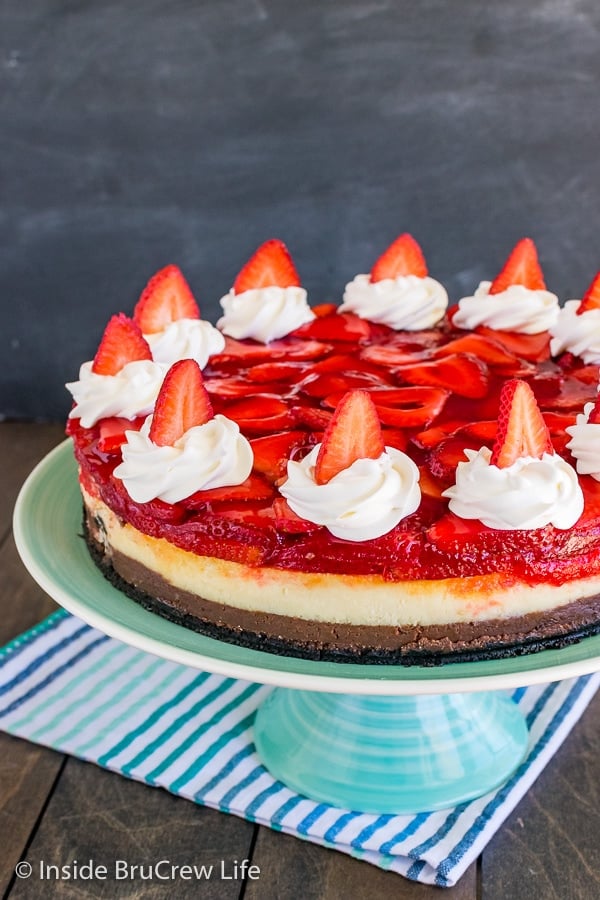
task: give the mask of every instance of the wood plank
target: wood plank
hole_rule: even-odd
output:
[[[44,455],[64,438],[64,426],[59,424],[19,423],[0,423],[0,535],[9,526],[15,501],[23,481],[36,464]]]
[[[600,896],[600,758],[598,752],[598,734],[600,730],[600,694],[590,704],[579,723],[521,802],[482,854],[482,900],[495,900],[500,897],[521,900],[535,896],[548,900],[589,900]]]
[[[222,814],[75,759],[69,759],[26,857],[34,868],[34,875],[27,881],[15,880],[10,895],[11,900],[34,900],[38,898],[109,897],[113,900],[126,897],[148,899],[171,896],[181,900],[201,896],[210,900],[233,900],[240,895],[241,881],[221,878],[221,864],[224,860],[226,876],[233,874],[233,861],[249,857],[254,825],[239,818]],[[133,879],[115,879],[115,860],[124,860],[130,865],[152,866],[164,859],[174,866],[190,865],[215,867],[209,880],[185,880],[176,876],[170,881],[144,880],[138,871]],[[61,881],[49,883],[39,879],[40,863],[67,864],[76,859],[81,862],[92,860],[107,867],[109,877],[105,880],[78,882]]]
[[[0,535],[6,536],[0,548],[0,645],[6,642],[41,620],[57,606],[33,581],[22,564],[9,531],[13,505],[23,480],[40,458],[63,438],[63,426],[51,425],[1,423],[0,428]],[[32,830],[46,802],[64,758],[59,754],[0,733],[0,892],[4,893],[12,875],[14,867],[21,857]]]
[[[0,732],[0,896],[4,894],[12,877],[15,865],[22,857],[32,829],[44,806],[61,767],[63,755]]]
[[[439,888],[414,883],[397,874],[385,871],[339,852],[321,847],[282,833],[277,833],[268,828],[260,827],[251,862],[258,865],[263,874],[260,880],[247,883],[244,900],[276,900],[300,896],[299,885],[303,900],[347,900],[387,900],[392,896],[397,900],[440,900],[441,894]],[[474,863],[455,887],[443,890],[443,898],[450,900],[474,900],[477,896],[476,882],[478,877]]]

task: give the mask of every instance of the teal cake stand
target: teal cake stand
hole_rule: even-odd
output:
[[[202,636],[148,612],[110,585],[96,569],[80,536],[81,502],[70,442],[65,442],[49,454],[34,470],[21,490],[14,514],[14,535],[24,564],[42,588],[67,610],[113,637],[161,657],[210,672],[275,686],[255,717],[255,742],[259,755],[273,776],[306,796],[347,809],[376,813],[413,813],[452,806],[488,792],[508,779],[526,755],[528,736],[524,719],[506,690],[586,674],[600,670],[600,634],[572,646],[509,659],[450,664],[434,667],[344,664],[283,657],[236,646]]]
[[[528,733],[524,719],[513,700],[499,692],[466,693],[395,697],[376,697],[347,694],[330,694],[277,688],[262,705],[255,720],[255,744],[260,757],[271,774],[294,790],[313,799],[352,810],[373,813],[413,813],[448,807],[479,796],[505,782],[523,759],[527,751]]]

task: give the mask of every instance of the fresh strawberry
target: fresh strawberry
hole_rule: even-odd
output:
[[[408,233],[403,233],[390,245],[378,259],[371,270],[371,281],[375,282],[387,279],[393,279],[400,276],[414,275],[423,278],[428,275],[428,268],[421,248],[415,239]]]
[[[300,279],[290,254],[286,246],[281,240],[271,239],[262,244],[244,266],[236,277],[233,288],[235,295],[250,290],[274,286],[282,288],[293,286],[300,286]]]
[[[541,458],[544,453],[552,454],[554,450],[548,429],[536,401],[533,391],[527,383],[517,379],[512,379],[503,386],[500,397],[500,407],[498,417],[498,429],[490,463],[500,468],[508,467],[521,457]]]
[[[590,413],[588,417],[588,422],[594,424],[600,424],[600,394],[595,401],[594,406]]]
[[[352,465],[356,460],[365,458],[376,459],[384,452],[385,447],[377,411],[369,394],[362,390],[353,390],[344,395],[337,407],[324,435],[316,462],[314,476],[317,484],[326,484],[341,471]]]
[[[156,273],[150,280],[144,289],[135,307],[133,316],[134,320],[144,334],[150,334],[159,332],[172,322],[183,318],[194,319],[200,318],[200,311],[189,286],[178,266],[174,265],[168,265]]]
[[[577,316],[593,309],[600,309],[600,270],[595,276],[583,297],[581,302],[576,311]]]
[[[491,284],[489,293],[494,294],[503,292],[513,285],[521,285],[531,290],[545,290],[546,286],[534,242],[529,238],[523,238],[514,247],[500,272]]]
[[[125,431],[132,430],[139,430],[144,421],[144,417],[139,417],[133,420],[122,417],[108,417],[101,420],[99,424],[99,436],[97,445],[99,450],[104,453],[111,453],[118,452],[125,441]]]
[[[394,374],[403,381],[415,385],[437,386],[452,391],[459,396],[477,399],[486,396],[488,390],[489,372],[485,363],[473,355],[460,353],[447,356],[437,360],[425,361],[418,362],[411,365],[404,365],[396,368]]]
[[[550,336],[547,331],[531,335],[514,332],[500,331],[483,326],[478,326],[475,331],[481,335],[487,337],[500,344],[507,350],[517,356],[533,362],[542,362],[550,357]]]
[[[152,359],[151,350],[140,329],[133,321],[122,313],[112,316],[107,325],[92,364],[92,372],[101,375],[116,375],[127,363],[140,360]]]
[[[298,430],[291,430],[255,438],[250,441],[254,457],[253,468],[267,477],[270,481],[274,482],[286,474],[288,460],[294,456],[299,447],[309,447],[313,442],[305,432]]]
[[[301,385],[302,392],[310,397],[324,398],[336,392],[346,393],[349,389],[360,388],[368,389],[382,383],[379,379],[375,380],[371,375],[352,372],[340,374],[325,373],[315,377],[307,378]]]
[[[190,428],[207,423],[214,415],[198,364],[193,359],[184,359],[175,363],[167,372],[156,402],[149,434],[150,441],[159,446],[171,446]]]

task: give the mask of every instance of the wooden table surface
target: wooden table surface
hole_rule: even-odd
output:
[[[445,890],[419,885],[346,856],[194,804],[61,754],[0,733],[0,888],[6,898],[69,897],[152,898],[168,897],[244,898],[248,900],[328,898],[423,900],[445,896],[450,900],[518,900],[535,896],[541,900],[596,900],[600,895],[600,698],[599,694],[552,761],[482,854],[454,888]],[[2,644],[44,618],[56,607],[25,571],[16,552],[11,530],[11,514],[19,486],[35,463],[64,437],[61,425],[1,423],[0,428],[0,565],[3,576],[0,591],[0,640]],[[146,864],[166,859],[176,864],[232,865],[234,860],[250,859],[260,870],[259,880],[214,880],[198,883],[182,881],[163,883],[135,881],[43,882],[36,879],[20,880],[13,875],[16,862],[64,864],[74,860],[114,866],[115,858]]]

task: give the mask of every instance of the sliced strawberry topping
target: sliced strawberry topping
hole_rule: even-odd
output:
[[[362,390],[347,392],[338,405],[324,435],[315,466],[315,481],[319,484],[325,484],[341,471],[349,467],[358,459],[376,459],[383,453],[385,448],[379,418],[374,404],[369,394]]]
[[[210,361],[212,365],[216,366],[233,362],[241,364],[268,362],[276,360],[293,360],[316,359],[323,356],[331,350],[331,345],[314,340],[274,340],[267,345],[256,342],[243,342],[227,337],[224,350],[220,353],[212,356]]]
[[[523,238],[514,247],[501,270],[492,283],[489,291],[490,295],[503,292],[513,285],[521,285],[531,290],[544,290],[546,287],[542,270],[539,262],[536,248],[532,238]]]
[[[281,240],[271,239],[262,244],[244,266],[236,277],[233,288],[235,295],[250,290],[274,286],[282,288],[293,286],[300,286],[300,279],[290,254],[286,246]]]
[[[422,386],[416,387],[387,388],[371,391],[370,396],[377,410],[381,423],[397,428],[407,428],[422,427],[433,421],[443,408],[449,395],[449,391],[439,388]],[[323,402],[331,408],[335,408],[343,397],[346,391],[339,391],[326,397]]]
[[[434,357],[443,357],[458,353],[471,353],[492,366],[509,367],[519,368],[520,361],[500,343],[487,337],[473,333],[453,340],[439,348],[434,353]]]
[[[144,334],[151,334],[159,332],[172,322],[183,318],[196,319],[200,318],[200,311],[190,288],[178,266],[174,265],[168,265],[156,273],[150,280],[144,289],[135,307],[133,316],[134,320]]]
[[[335,311],[331,314],[316,318],[295,330],[293,334],[301,337],[315,339],[321,341],[347,341],[352,342],[369,339],[371,334],[371,324],[352,313],[339,313]]]
[[[295,422],[300,425],[303,425],[315,431],[324,431],[327,427],[332,418],[332,413],[323,409],[306,406],[295,405],[291,407],[290,412]]]
[[[190,428],[207,423],[214,415],[198,364],[193,359],[185,359],[177,362],[167,372],[156,402],[149,434],[150,440],[158,446],[171,446]]]
[[[133,420],[122,417],[108,417],[101,420],[99,424],[99,428],[98,449],[104,453],[112,453],[117,452],[125,441],[125,431],[130,430],[139,430],[144,421],[144,417],[139,417]]]
[[[413,275],[423,278],[428,275],[428,268],[421,248],[415,239],[408,233],[403,233],[390,245],[378,259],[371,270],[371,281],[375,282],[387,279],[393,279],[400,276]]]
[[[600,270],[595,276],[583,297],[581,302],[576,311],[577,316],[593,309],[600,309]]]
[[[283,429],[293,421],[292,417],[285,402],[277,397],[257,395],[229,404],[226,408],[226,415],[238,423],[244,432],[262,433],[276,431]]]
[[[322,527],[300,517],[291,509],[286,499],[282,497],[278,497],[273,502],[273,507],[275,520],[275,524],[278,530],[293,534],[298,534],[314,532],[322,528]]]
[[[104,375],[116,375],[127,363],[140,360],[152,359],[151,350],[140,329],[133,321],[122,313],[111,317],[105,330],[92,364],[92,371],[97,374]]]
[[[274,488],[258,475],[252,473],[245,481],[240,484],[197,491],[184,501],[183,505],[188,509],[201,508],[207,503],[220,502],[249,501],[262,501],[270,499],[274,493]]]
[[[296,362],[269,362],[255,365],[249,368],[246,375],[249,380],[260,384],[280,381],[284,383],[289,383],[294,382],[303,376],[306,367],[302,363]],[[251,391],[251,386],[248,386]]]
[[[521,457],[541,458],[544,453],[552,454],[554,450],[548,429],[531,388],[527,383],[515,378],[505,383],[501,392],[497,435],[490,463],[500,468],[508,467]]]
[[[460,353],[447,356],[437,360],[423,361],[410,365],[404,365],[395,369],[395,373],[402,381],[417,385],[430,385],[452,390],[457,395],[476,399],[484,397],[487,393],[488,387],[489,373],[485,363],[473,355]]]
[[[294,457],[296,450],[301,447],[309,448],[314,441],[310,439],[306,432],[298,430],[293,430],[268,435],[252,439],[250,442],[254,457],[253,468],[266,476],[273,482],[282,477],[286,473],[288,460]]]
[[[600,394],[596,400],[593,408],[590,413],[588,417],[588,422],[594,424],[600,424]]]
[[[533,362],[542,362],[550,357],[550,336],[546,331],[531,335],[514,332],[499,331],[483,326],[478,326],[475,332],[491,339],[515,355]]]

